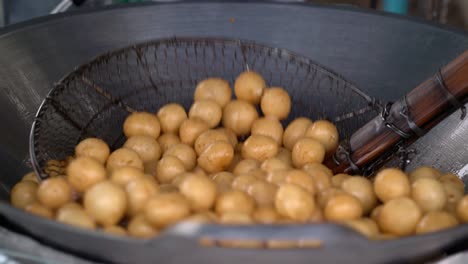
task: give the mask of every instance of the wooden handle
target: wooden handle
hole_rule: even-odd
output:
[[[386,122],[380,114],[354,133],[350,138],[348,147],[349,159],[344,159],[338,155],[334,160],[330,159],[325,163],[336,173],[346,172],[350,174],[355,166],[361,168],[372,163],[391,148],[397,143],[404,139],[408,142],[412,142],[419,137],[422,136],[419,129],[427,131],[433,127],[456,109],[456,102],[464,103],[468,96],[468,51],[466,51],[433,76],[422,83],[388,108]]]

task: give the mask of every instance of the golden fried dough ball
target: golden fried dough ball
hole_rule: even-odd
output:
[[[151,160],[153,161],[149,161],[145,163],[144,164],[144,173],[147,175],[151,175],[152,177],[156,177],[156,170],[158,162],[157,160]]]
[[[235,81],[234,87],[234,91],[237,99],[242,100],[248,102],[252,104],[259,104],[263,94],[266,87],[266,83],[262,76],[256,72],[252,71],[245,71],[238,76]]]
[[[280,120],[286,119],[291,111],[291,99],[287,91],[282,88],[278,87],[272,87],[265,90],[264,94],[261,99],[261,109],[264,115],[274,117]]]
[[[184,108],[180,104],[174,103],[169,103],[160,108],[157,114],[161,127],[162,133],[168,133],[177,134],[181,125],[187,118],[187,114]]]
[[[347,221],[344,224],[348,226],[356,231],[369,238],[373,238],[379,234],[379,230],[377,225],[375,221],[371,219],[367,218],[362,218],[358,219]]]
[[[257,180],[247,187],[247,193],[252,197],[253,197],[256,202],[257,206],[264,207],[269,207],[274,205],[275,197],[278,187],[274,184],[263,181]]]
[[[124,188],[127,199],[127,214],[130,216],[134,216],[142,212],[148,200],[159,192],[159,187],[157,183],[153,179],[145,176],[131,180]]]
[[[252,125],[251,132],[252,135],[259,135],[268,136],[272,138],[276,141],[278,145],[282,145],[283,131],[283,127],[281,123],[276,118],[268,117],[263,117],[254,121]]]
[[[77,227],[94,230],[96,228],[96,224],[93,218],[85,212],[85,210],[79,205],[75,203],[70,203],[58,209],[56,216],[56,220],[63,223]]]
[[[310,163],[322,163],[325,157],[325,149],[323,145],[319,142],[313,139],[309,138],[302,138],[297,141],[292,150],[292,159],[293,165],[297,168],[302,168],[305,164]]]
[[[421,166],[414,170],[409,174],[410,181],[413,182],[420,178],[425,178],[438,179],[441,175],[441,173],[437,170],[431,167],[425,166]]]
[[[141,135],[145,135],[150,136],[156,139],[159,137],[161,128],[160,123],[156,115],[150,113],[144,112],[134,112],[128,116],[125,120],[123,125],[123,129],[124,133],[127,138],[133,136]]]
[[[21,181],[30,181],[34,182],[38,184],[39,182],[39,181],[35,173],[36,172],[30,172],[26,174],[22,177]]]
[[[378,216],[383,206],[382,204],[377,206],[371,211],[370,218],[373,220],[377,222],[378,220]]]
[[[107,174],[106,170],[102,164],[94,159],[87,157],[79,157],[70,162],[67,168],[67,178],[68,182],[74,190],[79,192],[83,192],[95,184],[104,180],[105,180]]]
[[[222,224],[235,225],[244,225],[253,224],[254,222],[252,218],[249,214],[243,213],[234,213],[228,212],[228,213],[221,214],[219,218],[219,222]],[[228,242],[230,246],[231,245],[231,241],[221,241],[219,242],[224,244],[222,245],[227,245]],[[238,241],[232,241],[232,243],[236,242]],[[239,240],[239,243],[243,243],[244,241],[240,242]],[[226,242],[226,244],[223,243]]]
[[[275,158],[279,159],[285,163],[291,166],[292,166],[292,153],[288,149],[281,147],[278,152],[277,156]]]
[[[217,187],[215,183],[205,176],[193,174],[188,174],[182,181],[179,185],[180,192],[187,198],[190,204],[192,209],[196,211],[203,211],[211,209],[214,205],[217,194]]]
[[[361,202],[357,198],[352,195],[348,194],[339,194],[334,196],[329,199],[325,206],[324,213],[325,218],[330,221],[334,221],[338,222],[359,219],[363,214],[363,210]]]
[[[268,173],[272,172],[276,170],[286,170],[290,169],[290,165],[281,160],[277,158],[271,158],[262,162],[259,168]]]
[[[146,220],[144,214],[139,214],[141,215],[134,216],[130,221],[127,226],[128,234],[133,237],[137,238],[148,239],[155,237],[160,232],[154,227]]]
[[[253,122],[258,118],[258,113],[254,106],[244,101],[237,100],[233,100],[226,105],[223,111],[222,122],[223,126],[231,130],[238,136],[242,136],[246,135],[250,133]]]
[[[252,216],[255,221],[262,224],[272,224],[278,221],[280,217],[276,210],[272,207],[260,207],[256,209],[255,210]]]
[[[465,195],[463,198],[458,201],[456,208],[456,213],[459,219],[462,223],[468,223],[468,195]]]
[[[314,211],[317,210],[313,196],[308,192],[302,188],[296,185],[288,183],[281,185],[276,194],[275,201],[275,207],[280,215],[287,217],[299,222],[305,222],[310,219]]]
[[[302,170],[295,169],[287,171],[285,179],[286,184],[287,183],[294,184],[300,187],[301,187],[307,191],[312,195],[315,195],[316,191],[315,182],[313,178],[309,174]]]
[[[52,219],[53,217],[53,211],[49,208],[36,201],[27,205],[26,206],[24,209],[26,211],[37,216],[43,217],[45,218]]]
[[[452,183],[453,185],[454,186],[462,192],[464,193],[465,191],[465,185],[463,181],[459,177],[454,174],[450,173],[449,173],[442,175],[438,180],[443,183],[448,182]]]
[[[241,191],[246,192],[251,185],[256,182],[260,180],[253,175],[251,174],[242,174],[244,175],[239,175],[234,178],[231,185],[232,189]]]
[[[165,157],[168,156],[172,156],[176,157],[183,162],[186,170],[189,171],[195,168],[197,156],[193,148],[186,144],[181,143],[179,144],[174,145],[165,152],[163,156]]]
[[[355,176],[347,179],[342,183],[342,189],[346,192],[354,196],[361,202],[364,214],[368,214],[375,206],[377,203],[377,198],[374,192],[372,184],[370,180],[364,177],[359,176]]]
[[[211,144],[216,141],[223,141],[231,144],[232,145],[230,140],[227,134],[225,131],[217,129],[211,129],[202,133],[196,140],[194,144],[194,148],[197,154],[199,155]]]
[[[236,175],[247,174],[252,171],[257,170],[260,166],[260,162],[254,159],[244,159],[239,162],[234,169],[233,172]]]
[[[182,123],[180,127],[179,132],[180,141],[191,146],[194,144],[196,139],[204,132],[210,129],[210,127],[208,123],[203,120],[199,118],[189,118]]]
[[[341,174],[343,173],[335,175],[331,178],[331,180],[333,187],[340,188],[342,187],[342,183],[346,180],[353,177],[347,174]]]
[[[162,184],[160,185],[159,186],[159,193],[178,193],[179,191],[178,187],[172,184]]]
[[[259,161],[263,161],[276,156],[278,152],[278,144],[271,137],[259,135],[251,135],[244,143],[242,150],[242,154],[243,158],[248,159],[255,159]]]
[[[166,152],[169,148],[176,144],[181,143],[180,139],[177,135],[173,134],[162,134],[157,140],[161,148],[162,152],[162,153]]]
[[[439,231],[445,229],[457,226],[459,221],[451,214],[447,212],[443,211],[431,211],[426,213],[419,222],[416,228],[416,234],[421,234]]]
[[[387,168],[389,169],[384,169],[377,173],[374,182],[374,190],[377,196],[381,201],[386,202],[392,199],[408,196],[410,195],[411,189],[410,183],[406,174],[402,171],[398,169],[394,168]]]
[[[107,226],[102,229],[102,231],[108,234],[110,234],[118,236],[126,236],[127,234],[127,232],[123,227],[114,225],[115,226]]]
[[[143,162],[138,153],[131,149],[125,148],[120,148],[112,152],[107,161],[106,166],[107,170],[111,171],[115,169],[120,167],[124,167],[128,166],[136,168],[142,170],[144,169]]]
[[[447,199],[445,191],[443,186],[438,180],[431,178],[420,178],[412,183],[411,195],[413,199],[419,206],[422,210],[424,212],[434,211],[443,209],[445,207]]]
[[[219,78],[209,78],[199,82],[196,87],[194,95],[194,101],[207,100],[212,100],[222,107],[223,107],[231,100],[232,94],[231,88],[229,84],[226,80]]]
[[[275,170],[267,174],[266,181],[267,181],[274,184],[279,186],[285,183],[288,170],[287,169],[285,170]]]
[[[331,188],[330,188],[320,191],[317,196],[317,203],[320,207],[324,209],[326,206],[329,200],[333,197],[340,194],[346,194],[346,192],[340,189],[333,187]]]
[[[155,160],[159,160],[161,156],[162,152],[161,148],[158,142],[153,138],[149,136],[133,136],[128,138],[123,147],[131,149],[136,152],[141,159],[144,163],[150,161]]]
[[[110,153],[110,151],[109,147],[106,142],[100,139],[96,138],[89,138],[82,140],[75,148],[75,155],[78,157],[83,156],[93,158],[102,163],[103,164],[105,163]]]
[[[209,145],[200,155],[197,160],[200,167],[206,171],[210,173],[214,173],[222,171],[226,169],[231,163],[234,157],[234,150],[231,144],[227,142],[221,141],[216,141]]]
[[[104,226],[113,225],[117,224],[123,217],[126,211],[127,205],[126,192],[118,185],[109,181],[104,181],[94,185],[85,192],[83,202],[86,212],[98,223]]]
[[[404,236],[414,234],[416,227],[422,216],[422,212],[418,205],[412,199],[405,197],[399,197],[391,200],[385,203],[379,213],[377,222],[381,230],[384,232],[399,236]]]
[[[152,197],[146,204],[144,210],[145,219],[151,224],[156,227],[163,227],[171,225],[176,223],[189,216],[190,212],[190,202],[182,194],[178,193],[160,193]]]
[[[315,209],[311,217],[308,221],[311,223],[321,223],[325,221],[325,218],[321,209],[319,208],[318,207],[316,211]]]
[[[324,166],[324,165],[316,163],[309,163],[309,164],[304,165],[303,170],[310,175],[313,179],[315,183],[316,190],[319,192],[332,187],[331,179],[332,175],[332,174],[329,169]]]
[[[230,213],[237,214],[245,214],[250,215],[254,211],[255,207],[255,201],[250,196],[245,193],[241,191],[236,190],[232,190],[223,193],[219,196],[216,202],[215,210],[218,215],[222,215]]]
[[[164,156],[158,163],[156,169],[156,176],[157,180],[161,183],[168,183],[172,182],[173,179],[180,174],[186,171],[184,163],[178,158],[174,156],[168,155],[170,156]]]
[[[223,172],[219,172],[212,175],[211,174],[211,178],[214,182],[216,184],[218,193],[221,193],[231,190],[232,183],[235,177],[233,173],[224,171]]]
[[[447,198],[446,207],[445,209],[450,212],[455,214],[456,212],[456,208],[459,201],[463,198],[464,192],[460,189],[458,185],[452,182],[442,182],[446,195]]]
[[[298,140],[304,137],[307,130],[312,124],[312,121],[308,118],[304,117],[300,117],[295,119],[286,127],[286,128],[283,135],[283,144],[288,150],[292,150],[293,147]]]
[[[313,123],[307,130],[304,137],[309,137],[316,140],[322,144],[325,148],[326,154],[333,154],[338,146],[339,138],[338,132],[336,126],[332,123],[326,120],[318,120]]]
[[[16,183],[12,189],[10,193],[10,201],[13,206],[17,208],[23,209],[28,205],[33,203],[38,200],[37,199],[37,195],[38,184],[32,181],[21,181],[17,183]]]
[[[222,109],[219,104],[212,100],[200,100],[194,102],[189,111],[189,118],[198,118],[204,121],[208,124],[211,129],[218,126],[221,120],[222,114]]]
[[[133,167],[119,167],[112,171],[110,175],[110,180],[115,183],[124,188],[129,182],[135,179],[145,177],[145,176],[144,172],[140,170]]]
[[[61,177],[55,177],[53,178],[49,178],[41,182],[37,191],[37,197],[40,203],[50,209],[56,209],[69,202],[72,200],[72,190],[65,178]]]

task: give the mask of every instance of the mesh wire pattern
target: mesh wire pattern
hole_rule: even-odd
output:
[[[123,121],[132,111],[146,111],[155,113],[160,107],[169,102],[178,102],[188,110],[192,101],[194,90],[198,82],[209,77],[221,77],[229,81],[232,86],[236,77],[245,70],[252,70],[261,74],[265,79],[268,86],[280,86],[288,91],[292,100],[292,110],[286,124],[294,118],[304,116],[313,120],[328,119],[337,125],[341,138],[348,138],[356,130],[376,115],[375,101],[339,75],[321,66],[309,59],[284,49],[274,48],[248,41],[217,38],[173,38],[156,40],[128,47],[99,56],[90,62],[77,68],[57,83],[44,100],[39,109],[32,127],[30,137],[30,148],[31,162],[35,171],[42,178],[48,177],[42,168],[49,159],[63,159],[73,154],[75,145],[81,140],[87,137],[98,137],[107,142],[112,149],[120,147],[125,139],[122,130]]]

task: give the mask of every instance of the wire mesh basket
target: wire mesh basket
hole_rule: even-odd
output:
[[[120,147],[125,139],[122,130],[123,121],[132,111],[146,111],[155,113],[160,107],[169,102],[176,102],[188,109],[191,103],[196,84],[207,77],[221,77],[229,81],[232,85],[236,77],[245,70],[252,70],[261,74],[269,86],[281,86],[289,92],[292,102],[292,110],[285,124],[294,118],[304,116],[314,119],[327,119],[337,124],[341,138],[347,138],[357,129],[377,114],[375,100],[366,95],[345,79],[309,59],[283,49],[273,48],[247,41],[207,38],[172,38],[143,43],[105,54],[78,68],[58,82],[42,103],[32,127],[30,138],[30,154],[33,167],[41,178],[48,177],[43,168],[47,161],[53,159],[63,159],[73,154],[75,145],[81,140],[87,137],[98,137],[107,142],[112,149]]]

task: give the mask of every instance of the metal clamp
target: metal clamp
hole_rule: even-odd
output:
[[[409,134],[399,128],[392,123],[387,120],[390,114],[391,107],[393,104],[392,102],[388,102],[383,108],[381,114],[382,119],[385,126],[389,128],[401,137],[405,139],[407,139],[411,137],[411,134]]]
[[[445,95],[448,100],[454,107],[459,108],[460,108],[461,112],[460,120],[461,119],[462,120],[466,117],[467,113],[466,107],[451,93],[449,89],[448,89],[442,74],[440,68],[437,72],[436,77],[437,82],[438,80],[439,87],[443,90]]]
[[[348,162],[352,170],[356,173],[361,174],[361,170],[357,164],[355,164],[351,157],[351,149],[350,144],[348,140],[343,140],[339,145],[335,153],[332,158],[333,158],[334,163],[338,165],[342,162]]]
[[[405,95],[402,101],[402,108],[399,114],[405,118],[409,127],[413,132],[415,134],[419,137],[422,137],[425,133],[426,135],[426,130],[425,130],[421,128],[416,124],[411,116],[408,105],[407,98]]]

